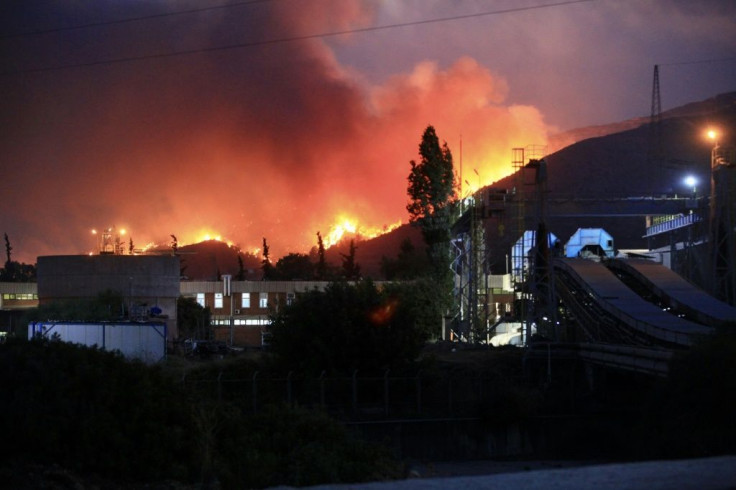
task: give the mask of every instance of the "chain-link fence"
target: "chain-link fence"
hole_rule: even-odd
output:
[[[221,371],[216,377],[182,377],[182,383],[185,389],[195,396],[240,404],[245,409],[256,412],[266,405],[283,403],[321,409],[338,417],[349,420],[400,418],[469,417],[481,416],[499,405],[498,401],[513,396],[514,390],[508,388],[514,384],[515,380],[501,380],[497,377],[437,375],[419,372],[412,375],[393,375],[390,370],[370,375],[362,375],[358,370],[347,376],[329,376],[325,373],[315,377],[292,372],[282,375],[257,371],[246,376],[230,377]]]

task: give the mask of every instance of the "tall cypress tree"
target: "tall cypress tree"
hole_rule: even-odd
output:
[[[434,128],[430,125],[426,128],[419,146],[420,162],[411,161],[411,171],[408,177],[408,195],[410,199],[407,209],[410,215],[410,222],[420,227],[426,244],[429,257],[438,275],[444,276],[449,269],[449,248],[451,211],[456,199],[456,184],[452,156],[446,142],[441,146]]]
[[[273,271],[273,266],[270,261],[269,252],[269,247],[266,239],[264,236],[263,241],[263,251],[262,270],[263,274],[262,279],[267,280],[273,279],[274,274]]]
[[[317,232],[318,246],[318,262],[316,268],[316,280],[325,280],[327,275],[327,267],[325,255],[325,249],[323,239],[319,231]]]

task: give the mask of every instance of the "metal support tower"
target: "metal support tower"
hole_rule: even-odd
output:
[[[661,179],[663,154],[661,119],[661,103],[659,73],[659,68],[656,64],[654,68],[651,104],[651,112],[649,130],[649,140],[647,156],[647,162],[650,168],[654,168],[657,176],[657,180]],[[651,181],[654,186],[655,179]]]
[[[517,203],[517,214],[513,224],[512,236],[520,237],[524,236],[525,231],[531,228],[536,229],[539,220],[537,216],[539,212],[536,203],[531,210],[526,209],[525,202],[531,198],[538,200],[536,190],[537,186],[538,168],[533,165],[527,164],[527,159],[531,162],[543,156],[546,151],[546,146],[531,145],[524,148],[512,148],[512,165],[515,177],[515,199]],[[517,295],[519,320],[523,328],[525,343],[529,343],[531,336],[531,325],[534,314],[534,293],[530,287],[531,283],[530,278],[524,275],[522,266],[521,274],[514,274],[513,276],[515,294]],[[527,257],[512,257],[512,263],[519,263],[523,264],[527,262]],[[536,250],[538,238],[534,232],[531,246],[532,250]]]
[[[457,307],[457,314],[454,325],[458,330],[458,334],[462,340],[476,342],[485,339],[488,327],[488,287],[486,270],[485,235],[482,221],[483,213],[482,191],[478,190],[472,198],[468,198],[463,201],[463,205],[467,204],[457,225],[452,244],[455,257],[452,263],[452,268],[455,273],[455,300]]]
[[[655,161],[661,158],[662,154],[661,127],[661,101],[659,75],[658,65],[654,65],[654,70],[652,90],[650,126],[650,136],[649,159]]]
[[[551,262],[555,251],[550,248],[555,244],[550,244],[550,232],[547,227],[547,162],[543,159],[530,160],[529,167],[535,169],[535,212],[534,216],[536,230],[535,234],[536,242],[533,251],[532,264],[533,268],[528,279],[530,292],[533,300],[530,310],[532,319],[536,322],[538,331],[551,339],[557,339],[556,323],[557,317],[557,310],[554,289],[553,271]]]
[[[736,161],[734,148],[720,147],[717,142],[711,153],[711,187],[710,210],[710,247],[712,286],[712,292],[714,296],[732,305],[736,305],[736,241],[734,237],[734,226],[736,226],[736,210],[733,206],[736,202]]]

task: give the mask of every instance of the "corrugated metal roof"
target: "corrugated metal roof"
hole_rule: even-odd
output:
[[[736,308],[725,303],[712,296],[703,290],[690,283],[681,276],[670,269],[658,263],[642,259],[620,259],[611,263],[617,267],[621,267],[647,285],[655,294],[670,301],[674,307],[685,310],[700,321],[715,326],[728,323],[736,322]]]
[[[691,344],[695,335],[712,333],[712,329],[676,316],[664,311],[655,305],[645,300],[628,287],[611,271],[602,264],[591,260],[579,259],[557,259],[556,264],[574,275],[605,310],[626,324],[656,338],[685,345]]]

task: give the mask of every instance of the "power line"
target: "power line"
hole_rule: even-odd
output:
[[[659,66],[676,66],[696,64],[715,63],[731,61],[736,61],[736,55],[731,57],[717,58],[697,60],[684,61],[680,62],[660,63]]]
[[[108,26],[135,22],[152,19],[156,19],[174,16],[210,11],[254,4],[270,2],[274,0],[249,0],[229,4],[191,9],[143,16],[84,24],[25,32],[0,36],[0,40],[4,40],[16,38],[84,29],[93,27]]]
[[[109,59],[80,63],[12,71],[0,72],[0,76],[37,73],[69,69],[122,63],[157,59],[238,49],[288,43],[313,39],[333,37],[350,34],[374,32],[384,30],[461,20],[528,11],[592,2],[597,0],[565,0],[553,3],[512,8],[483,12],[415,21],[321,33],[226,45],[171,52]],[[267,0],[251,0],[254,2]]]

